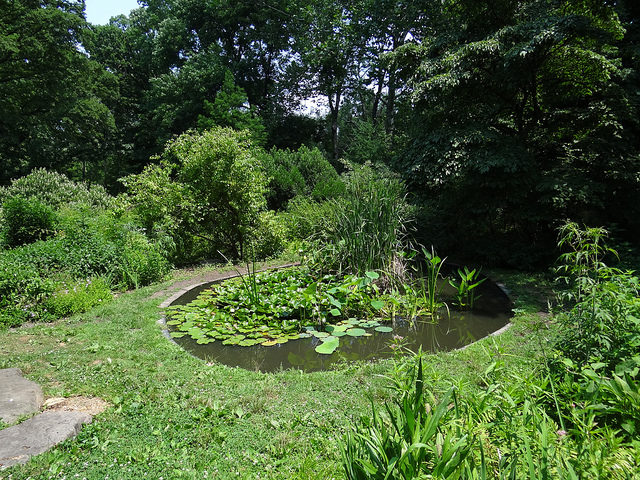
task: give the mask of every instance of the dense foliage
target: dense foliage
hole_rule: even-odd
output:
[[[435,392],[424,382],[422,356],[399,360],[392,378],[395,394],[392,402],[356,424],[342,441],[343,466],[348,480],[441,478],[446,479],[469,478],[636,478],[640,462],[637,434],[640,427],[640,386],[637,350],[639,314],[638,279],[632,272],[623,272],[606,266],[603,262],[606,252],[612,253],[603,242],[605,233],[601,228],[582,229],[570,222],[563,227],[560,245],[568,250],[562,257],[560,271],[570,287],[563,293],[573,301],[573,307],[561,316],[562,326],[551,364],[543,363],[529,379],[510,374],[507,382],[495,382],[496,362],[485,372],[483,382],[485,387],[479,395],[459,397],[454,387],[445,392]]]
[[[146,285],[161,278],[169,270],[168,251],[172,243],[170,238],[150,238],[146,236],[135,217],[115,207],[116,200],[100,189],[87,188],[55,173],[40,170],[13,183],[3,192],[5,200],[0,215],[2,222],[2,247],[0,255],[0,326],[18,325],[27,320],[49,320],[86,310],[96,304],[111,299],[111,289],[121,289]]]
[[[74,179],[93,179],[114,192],[123,188],[117,177],[139,172],[176,137],[190,130],[222,126],[249,130],[254,145],[261,145],[273,154],[269,208],[278,209],[304,188],[298,173],[282,174],[295,161],[273,153],[272,148],[316,147],[341,171],[341,157],[355,163],[384,163],[406,178],[412,201],[417,204],[421,238],[459,256],[515,265],[530,265],[553,258],[553,229],[562,218],[615,227],[619,236],[631,238],[639,232],[638,78],[640,68],[637,1],[600,2],[589,0],[502,0],[485,5],[469,0],[398,2],[363,0],[244,2],[225,3],[200,0],[153,0],[105,25],[90,25],[83,19],[82,2],[5,2],[0,19],[0,78],[6,94],[0,102],[0,156],[3,166],[0,183],[5,184],[41,165],[69,175]]]

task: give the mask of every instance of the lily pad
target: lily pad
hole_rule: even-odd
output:
[[[388,333],[393,331],[394,330],[390,327],[384,326],[379,326],[375,328],[375,331],[383,333]]]
[[[346,331],[346,334],[353,337],[359,337],[365,335],[366,331],[364,329],[358,328],[353,328]]]
[[[313,335],[318,338],[328,337],[329,335],[329,333],[325,332],[320,332],[316,331],[312,333],[314,334]]]
[[[333,339],[328,341],[324,341],[315,348],[315,351],[320,354],[332,354],[336,349],[339,345],[339,339],[334,337]]]
[[[199,338],[196,343],[202,345],[211,343],[216,341],[212,338]]]
[[[187,334],[184,332],[171,332],[170,335],[173,338],[180,338],[185,336]]]
[[[263,346],[267,346],[267,347],[271,346],[275,346],[277,344],[276,340],[271,340],[260,343]]]
[[[337,337],[341,337],[346,335],[346,331],[334,331],[333,333],[332,331],[332,336]]]

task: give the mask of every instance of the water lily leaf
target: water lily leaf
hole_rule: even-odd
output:
[[[382,309],[384,305],[384,302],[380,300],[371,300],[371,303],[370,301],[372,308],[373,308],[378,311]]]
[[[333,342],[333,341],[338,338],[334,336],[330,336],[322,338],[321,337],[321,341],[324,342]]]
[[[314,334],[313,335],[318,338],[328,337],[329,335],[330,334],[326,332],[316,331],[312,333]]]
[[[346,323],[350,325],[359,325],[361,322],[355,318],[349,318]]]
[[[359,328],[353,328],[346,331],[346,334],[353,337],[358,337],[362,336],[367,332],[363,329]]]
[[[320,354],[332,354],[336,349],[339,345],[339,339],[334,337],[333,340],[323,342],[316,347],[315,351]]]
[[[283,344],[288,342],[288,339],[285,337],[281,337],[274,340],[279,344]]]
[[[171,325],[173,326],[178,325],[182,323],[182,321],[178,320],[171,320],[166,322],[167,325]]]
[[[267,347],[276,345],[278,343],[274,340],[267,340],[269,341],[262,342],[261,345],[263,346],[267,346]]]
[[[251,339],[244,339],[238,343],[238,345],[244,347],[248,347],[253,346],[261,342],[257,341],[259,340]]]
[[[383,333],[388,333],[393,331],[394,330],[390,327],[384,326],[379,326],[375,328],[375,331]]]
[[[288,338],[290,340],[295,340],[300,338],[300,334],[289,334],[285,337]]]
[[[196,343],[202,345],[211,343],[216,341],[212,338],[199,338]]]
[[[187,334],[184,332],[171,332],[170,335],[173,338],[180,338],[185,336]]]
[[[298,336],[298,338],[310,338],[312,335],[308,333],[300,333]]]
[[[332,336],[337,337],[341,337],[346,335],[346,331],[334,331],[332,334]]]

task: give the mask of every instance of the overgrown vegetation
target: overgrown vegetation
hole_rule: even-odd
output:
[[[607,233],[601,228],[580,229],[575,223],[567,223],[561,230],[560,246],[569,250],[562,255],[559,270],[570,286],[563,296],[573,302],[568,312],[560,315],[560,331],[554,351],[548,350],[540,362],[539,368],[526,377],[511,375],[511,381],[499,382],[494,381],[496,363],[485,372],[483,392],[474,396],[460,395],[453,386],[446,393],[432,390],[424,383],[422,354],[399,362],[392,378],[393,400],[382,409],[374,408],[371,417],[361,420],[343,440],[342,453],[346,477],[351,480],[394,478],[400,479],[435,478],[636,478],[640,467],[637,433],[640,426],[640,387],[637,351],[639,314],[638,279],[631,273],[607,267],[603,259],[614,252],[603,243]]]

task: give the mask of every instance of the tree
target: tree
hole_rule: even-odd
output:
[[[256,109],[249,106],[247,96],[243,89],[234,84],[233,76],[229,70],[226,70],[223,85],[215,97],[214,102],[204,101],[204,107],[207,115],[200,115],[198,119],[198,127],[203,130],[206,130],[216,126],[230,127],[236,130],[245,130],[250,132],[253,144],[259,146],[264,144],[265,138],[265,129],[263,123],[257,116]]]
[[[409,75],[415,112],[411,146],[404,154],[404,170],[412,178],[414,188],[439,199],[433,213],[441,219],[435,231],[451,232],[451,239],[464,238],[464,231],[473,231],[475,242],[485,237],[497,256],[504,250],[496,240],[500,235],[524,249],[533,245],[551,245],[554,220],[568,216],[584,221],[602,223],[624,219],[610,208],[616,204],[621,212],[638,208],[623,198],[638,188],[637,122],[630,98],[623,87],[629,73],[622,68],[615,43],[622,39],[623,29],[612,8],[596,2],[530,0],[524,3],[506,0],[489,4],[468,1],[445,3],[448,25],[431,38],[405,45],[393,56]]]
[[[19,2],[1,1],[0,16],[0,82],[3,92],[0,102],[0,160],[3,166],[0,176],[0,183],[6,183],[12,178],[26,173],[35,167],[41,166],[74,173],[75,178],[104,180],[104,163],[113,153],[114,121],[105,99],[117,95],[116,85],[112,76],[78,49],[82,31],[87,27],[83,16],[84,2],[65,1]]]

